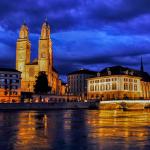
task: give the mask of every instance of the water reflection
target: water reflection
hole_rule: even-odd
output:
[[[149,143],[150,135],[150,110],[138,111],[125,112],[119,111],[90,111],[82,110],[78,111],[72,110],[67,111],[53,111],[37,112],[33,111],[9,112],[0,112],[0,150],[51,150],[49,149],[58,150],[62,149],[65,150],[85,150],[112,149],[150,149],[150,141]]]

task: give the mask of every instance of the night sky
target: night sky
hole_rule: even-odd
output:
[[[29,27],[32,53],[32,59],[37,57],[38,41],[40,35],[42,23],[44,22],[45,17],[47,17],[51,28],[51,38],[53,43],[54,59],[55,68],[58,70],[61,75],[64,75],[71,71],[82,68],[86,68],[94,70],[100,70],[107,66],[122,65],[136,69],[140,69],[140,58],[143,57],[145,71],[150,72],[150,0],[12,0],[14,1],[6,0],[0,0],[0,67],[15,67],[15,61],[16,41],[18,37],[19,30],[24,20]]]

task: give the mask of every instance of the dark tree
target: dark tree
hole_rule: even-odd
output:
[[[50,92],[51,89],[48,85],[48,81],[47,76],[45,72],[39,72],[38,77],[37,75],[34,87],[34,92],[37,94],[45,94],[49,92]]]

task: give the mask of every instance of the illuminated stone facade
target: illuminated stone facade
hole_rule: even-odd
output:
[[[33,60],[33,62],[30,62],[31,52],[31,44],[29,38],[29,33],[27,25],[25,24],[22,25],[20,31],[19,37],[17,41],[16,48],[16,69],[23,73],[22,74],[21,77],[22,77],[21,84],[21,90],[25,92],[33,92],[33,88],[35,83],[35,76],[37,76],[40,71],[45,71],[47,75],[48,79],[49,86],[52,87],[52,92],[53,94],[57,94],[59,93],[58,89],[59,89],[58,85],[59,79],[58,74],[55,70],[53,66],[53,59],[52,42],[50,38],[50,27],[46,20],[42,26],[40,40],[39,38],[38,54],[38,58]]]
[[[4,68],[0,68],[0,103],[15,103],[13,102],[17,103],[20,102],[21,88],[20,90],[21,86],[21,72],[18,71],[14,69]]]
[[[78,98],[84,99],[85,98],[86,100],[87,96],[87,81],[86,79],[91,77],[96,76],[96,72],[95,71],[91,71],[86,69],[82,69],[69,73],[67,78],[68,82],[68,93],[69,95],[73,95],[78,96]]]
[[[119,99],[149,99],[150,97],[150,76],[145,72],[138,71],[131,69],[119,66],[115,66],[115,67],[106,68],[97,74],[97,77],[91,78],[88,79],[88,98],[91,99],[95,99],[97,98],[102,100]]]

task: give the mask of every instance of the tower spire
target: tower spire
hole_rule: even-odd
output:
[[[45,18],[45,22],[47,22],[48,18],[47,20],[47,15]]]
[[[141,58],[141,66],[140,71],[143,72],[144,72],[144,69],[142,55]]]
[[[23,25],[26,25],[26,20],[24,18],[23,23]]]

